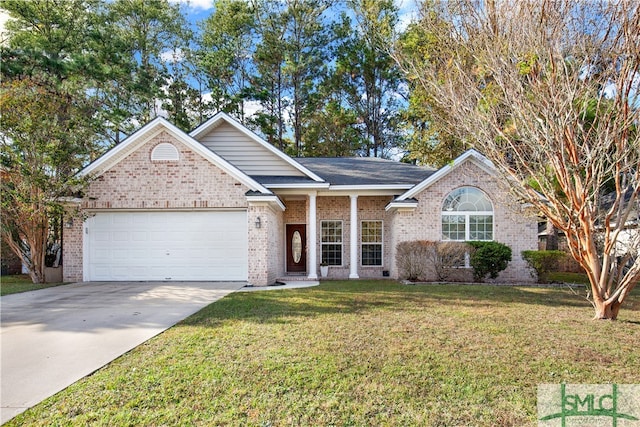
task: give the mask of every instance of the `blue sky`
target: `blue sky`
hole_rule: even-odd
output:
[[[214,0],[168,0],[172,3],[177,3],[182,5],[183,11],[187,16],[187,19],[194,25],[198,22],[207,18],[213,11]],[[394,0],[399,9],[400,19],[400,29],[404,29],[412,17],[417,8],[416,3],[417,0]],[[4,24],[9,16],[5,13],[0,11],[0,36],[4,29]],[[337,2],[341,0],[333,0]]]
[[[213,11],[214,0],[169,0],[173,3],[178,3],[183,6],[183,10],[187,15],[187,19],[194,24],[207,18]],[[400,28],[402,29],[406,26],[413,15],[413,12],[417,9],[416,0],[394,0],[399,9],[400,21]],[[341,0],[333,0],[337,2]]]

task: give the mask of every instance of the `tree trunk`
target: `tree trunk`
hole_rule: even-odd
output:
[[[44,283],[45,279],[44,274],[44,253],[41,257],[37,254],[34,256],[33,252],[26,253],[22,251],[20,243],[13,241],[10,237],[6,237],[6,240],[3,240],[3,243],[6,243],[14,254],[20,259],[21,264],[27,267],[29,276],[34,284]],[[42,262],[38,262],[37,259],[42,257]]]
[[[617,320],[618,313],[621,305],[621,303],[616,300],[612,303],[607,304],[606,301],[602,301],[594,300],[595,312],[594,320]]]
[[[45,280],[44,271],[39,271],[35,269],[29,271],[29,275],[31,279],[34,284],[40,284],[45,283]],[[41,269],[44,270],[44,267]]]

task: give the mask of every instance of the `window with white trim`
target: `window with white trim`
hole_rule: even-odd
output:
[[[446,241],[493,240],[493,207],[491,202],[484,192],[474,187],[461,187],[448,194],[444,201],[442,211],[442,240]],[[470,256],[467,252],[458,262],[457,267],[470,268]]]
[[[361,221],[361,266],[383,266],[383,221],[379,220],[373,220],[371,221]]]
[[[493,207],[489,198],[480,190],[474,187],[460,187],[449,194],[444,201],[442,211],[442,240],[449,241],[467,241],[472,240],[489,241],[493,240],[493,230],[494,220]]]
[[[342,266],[343,241],[343,226],[342,221],[321,221],[321,260],[322,264],[333,266]]]

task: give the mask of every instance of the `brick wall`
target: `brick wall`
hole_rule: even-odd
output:
[[[451,191],[462,186],[474,186],[484,191],[493,203],[494,213],[494,240],[508,245],[512,251],[512,260],[507,269],[501,273],[496,282],[529,282],[533,281],[526,263],[521,257],[521,250],[537,250],[537,219],[532,212],[527,212],[509,196],[508,191],[494,178],[469,160],[416,196],[419,205],[414,212],[395,212],[392,220],[394,237],[392,244],[394,249],[398,242],[414,240],[440,241],[442,237],[441,220],[441,212],[443,201]],[[390,274],[396,278],[398,274],[394,258]]]
[[[73,228],[64,228],[64,281],[82,281],[82,215],[90,215],[92,210],[145,209],[196,209],[219,208],[247,208],[246,194],[248,188],[165,132],[161,132],[93,181],[87,189],[81,207],[83,211],[75,220]],[[155,146],[164,142],[174,144],[179,152],[179,161],[151,161],[151,152]]]
[[[306,224],[308,221],[308,217],[307,213],[308,207],[308,200],[304,199],[297,199],[289,200],[285,199],[286,209],[284,213],[284,220],[285,224]]]
[[[279,211],[275,211],[265,204],[261,206],[250,206],[248,212],[248,228],[249,250],[248,283],[257,286],[266,286],[274,283],[278,277],[283,275],[284,243],[283,213]],[[257,229],[255,224],[258,217],[260,217],[261,227]]]
[[[230,208],[247,207],[245,194],[248,188],[175,139],[166,132],[162,132],[122,160],[115,166],[104,173],[93,182],[86,193],[82,207],[86,209],[123,209]],[[151,161],[150,156],[154,146],[164,142],[175,144],[180,156],[180,161]]]
[[[358,243],[358,273],[360,277],[382,277],[382,271],[389,269],[392,254],[391,243],[391,232],[390,223],[391,217],[384,209],[393,197],[379,197],[359,196],[358,201]],[[342,256],[343,266],[329,266],[329,278],[348,278],[350,269],[350,196],[320,196],[316,198],[317,211],[316,242],[317,264],[314,268],[318,274],[322,256],[321,231],[321,223],[325,220],[342,220],[343,228]],[[360,266],[360,222],[364,220],[383,220],[383,266],[379,267]],[[284,224],[309,224],[309,203],[308,198],[302,199],[285,199],[286,209],[283,216]],[[286,241],[280,246],[284,249]],[[283,230],[281,235],[285,235]]]
[[[358,275],[363,278],[383,278],[382,271],[390,268],[392,255],[391,240],[390,216],[384,209],[393,197],[381,197],[359,196],[357,200],[358,208],[358,221],[356,225],[358,237],[357,247],[358,257]],[[349,277],[350,265],[350,232],[351,228],[350,213],[350,198],[346,196],[340,196],[328,197],[317,197],[317,267],[318,270],[322,255],[321,232],[321,224],[323,220],[341,220],[343,225],[342,266],[330,266],[328,277],[345,279]],[[383,263],[382,267],[361,266],[360,232],[360,223],[364,220],[383,220]]]
[[[68,282],[78,282],[83,280],[83,215],[73,210],[67,213],[73,220],[73,224],[71,227],[63,226],[63,281]]]

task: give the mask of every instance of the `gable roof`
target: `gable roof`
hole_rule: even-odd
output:
[[[79,176],[96,175],[100,175],[114,166],[145,143],[163,131],[167,132],[177,140],[234,178],[254,191],[258,191],[265,194],[272,194],[269,190],[224,159],[207,148],[162,117],[158,117],[153,120],[132,134],[119,144],[114,147],[79,172]]]
[[[281,164],[284,170],[287,167],[292,168],[298,172],[302,176],[306,176],[317,182],[323,182],[323,179],[266,141],[224,112],[220,112],[199,126],[190,133],[191,137],[201,142],[203,138],[220,125],[224,123],[229,124],[239,132],[248,138],[261,153],[265,153],[271,157],[273,161]],[[244,153],[245,156],[250,153]],[[282,175],[291,175],[286,173]]]
[[[297,158],[296,160],[322,177],[333,186],[391,186],[401,189],[408,189],[419,183],[434,173],[434,169],[427,168],[405,163],[377,158],[367,157],[344,157],[342,158]]]
[[[418,194],[436,182],[455,170],[467,161],[472,161],[483,170],[492,175],[495,173],[495,167],[491,161],[474,149],[470,149],[455,159],[449,164],[443,167],[406,192],[395,199],[397,202],[413,198]]]

